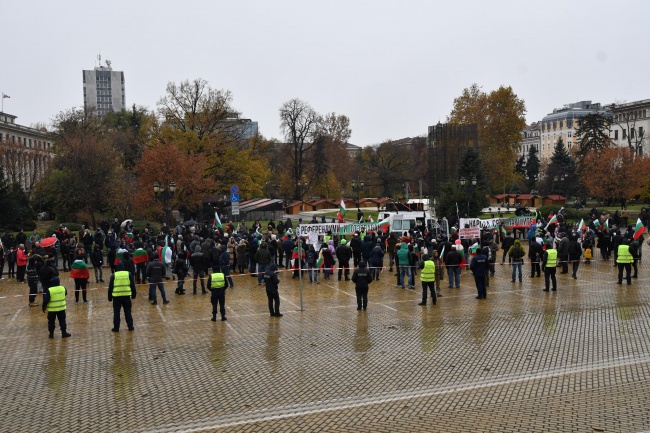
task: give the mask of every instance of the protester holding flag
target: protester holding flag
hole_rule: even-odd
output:
[[[87,299],[87,284],[89,277],[89,273],[88,268],[86,262],[82,259],[83,255],[83,249],[79,249],[80,257],[72,263],[70,274],[70,277],[74,279],[75,285],[75,302],[78,303],[79,301],[79,293],[81,290],[84,303],[88,302]]]
[[[136,271],[135,278],[136,284],[143,284],[147,282],[146,275],[146,268],[148,264],[149,260],[149,255],[144,248],[139,248],[134,251],[133,256],[133,261],[135,265]]]
[[[345,220],[346,209],[345,204],[343,199],[341,199],[339,212],[337,213],[337,217],[339,222],[344,222]]]

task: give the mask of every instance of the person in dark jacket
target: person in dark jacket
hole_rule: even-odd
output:
[[[221,247],[221,253],[219,257],[220,268],[225,277],[228,281],[230,288],[234,288],[234,283],[232,277],[230,273],[230,264],[231,260],[227,245],[223,244]]]
[[[366,235],[363,240],[361,247],[362,256],[363,260],[367,263],[369,262],[370,254],[374,246],[371,235]]]
[[[265,242],[261,242],[260,247],[255,254],[255,262],[257,263],[257,267],[258,285],[261,285],[264,278],[264,274],[272,261],[271,253],[268,249],[268,244]]]
[[[387,250],[389,257],[389,272],[393,272],[393,267],[395,259],[395,247],[398,241],[396,236],[395,233],[391,233],[388,238],[387,241]]]
[[[190,257],[190,264],[193,270],[193,294],[196,295],[197,291],[197,279],[200,279],[202,292],[203,294],[207,294],[205,287],[205,278],[206,272],[205,263],[201,249],[200,245],[197,245],[194,250],[194,252]]]
[[[96,283],[104,282],[103,277],[102,269],[103,261],[103,253],[101,249],[100,245],[96,244],[93,251],[91,255],[91,263],[92,263],[95,275]]]
[[[373,277],[370,271],[366,267],[366,263],[363,261],[359,261],[359,268],[355,269],[355,270],[352,276],[352,280],[355,284],[355,288],[357,299],[357,310],[366,310],[368,301],[368,291],[369,285],[372,281]]]
[[[362,242],[358,232],[355,232],[350,242],[350,247],[352,252],[353,260],[353,265],[355,268],[358,267],[358,264],[361,259],[362,249]]]
[[[271,317],[280,317],[284,316],[280,312],[280,299],[278,290],[279,280],[277,273],[278,268],[273,262],[265,272],[263,276],[267,294],[269,310]]]
[[[572,265],[572,278],[577,279],[577,272],[580,264],[582,253],[582,249],[577,235],[573,234],[571,237],[568,248],[568,258]]]
[[[565,232],[560,234],[561,239],[559,243],[557,248],[558,260],[558,265],[560,265],[562,270],[560,273],[563,274],[567,274],[568,272],[569,250],[569,246],[570,242]]]
[[[528,257],[531,263],[531,278],[536,277],[534,276],[541,277],[541,263],[543,251],[542,245],[534,238],[529,242],[529,248]]]
[[[341,239],[340,244],[336,249],[336,257],[339,262],[338,277],[339,282],[342,278],[343,274],[344,274],[345,281],[349,281],[350,271],[350,266],[351,250],[347,243],[347,239]]]
[[[42,311],[48,313],[48,324],[49,338],[54,338],[55,320],[58,319],[63,339],[71,336],[71,334],[67,332],[66,313],[66,307],[65,298],[67,295],[67,289],[61,285],[58,276],[54,276],[48,283],[48,289],[44,289],[44,293]]]
[[[447,269],[449,281],[449,288],[453,288],[454,284],[456,288],[460,288],[460,277],[461,271],[460,266],[462,262],[462,257],[456,249],[456,245],[451,245],[451,249],[449,252],[445,252],[445,258],[444,262]]]
[[[370,267],[370,270],[373,275],[373,279],[379,281],[380,279],[380,274],[383,266],[384,250],[382,246],[382,239],[378,237],[375,245],[371,251],[369,257],[368,263]]]
[[[184,251],[180,251],[177,255],[176,260],[174,264],[174,272],[177,276],[178,280],[177,283],[177,287],[175,293],[179,295],[185,295],[184,282],[188,272],[187,262],[186,264],[187,253]]]
[[[478,254],[473,258],[470,265],[470,269],[473,274],[478,294],[476,299],[486,299],[486,286],[485,282],[488,271],[489,262],[486,253],[485,249],[479,250]]]
[[[33,256],[29,258],[28,263],[26,270],[26,275],[27,281],[29,288],[29,306],[32,307],[38,306],[38,303],[36,301],[36,297],[38,292],[38,288],[39,276],[38,271],[43,264],[42,259],[38,256]]]
[[[511,247],[513,246],[514,242],[514,238],[511,233],[507,233],[507,235],[502,239],[501,246],[503,251],[502,262],[500,263],[504,264],[505,263],[505,259],[510,248]],[[509,262],[510,264],[512,258],[509,256]]]
[[[149,293],[152,305],[157,305],[156,285],[161,293],[163,304],[168,304],[169,302],[166,297],[163,280],[166,275],[166,266],[160,262],[157,252],[153,253],[152,261],[147,265],[146,274],[150,284]],[[131,274],[134,274],[130,271]]]

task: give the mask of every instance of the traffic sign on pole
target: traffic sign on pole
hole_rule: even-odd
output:
[[[232,203],[239,202],[240,200],[240,195],[237,193],[231,193],[230,198]]]

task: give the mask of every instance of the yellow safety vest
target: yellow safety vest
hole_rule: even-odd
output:
[[[112,296],[114,297],[131,296],[130,275],[128,271],[118,271],[114,273],[114,278]]]
[[[47,307],[48,312],[52,312],[65,311],[66,307],[65,295],[66,291],[65,287],[61,286],[55,286],[49,288],[50,298]]]
[[[547,254],[547,259],[545,267],[550,268],[555,268],[557,265],[557,250],[553,249],[548,249],[546,250]]]
[[[214,289],[223,288],[225,285],[225,277],[223,273],[214,273],[210,276],[211,280],[210,289]]]
[[[420,278],[422,282],[431,282],[435,281],[435,265],[433,261],[429,260],[428,260],[424,262],[424,266],[422,270],[421,271],[421,278]]]
[[[624,244],[618,246],[617,255],[617,263],[621,264],[632,263],[633,263],[633,256],[630,254],[629,249],[629,245],[624,245]]]

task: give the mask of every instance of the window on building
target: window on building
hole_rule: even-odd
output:
[[[563,122],[562,119],[559,123],[559,126],[561,130],[563,127]]]
[[[572,136],[572,132],[568,132],[567,134],[568,138],[571,138]]]
[[[622,129],[622,139],[626,139],[627,137],[627,131],[624,129]]]
[[[635,138],[635,128],[631,128],[630,133],[631,138]]]
[[[614,139],[617,140],[618,140],[618,130],[615,130],[614,133]]]
[[[644,131],[643,127],[639,127],[639,129],[638,134],[640,138],[643,138],[644,136]]]
[[[571,141],[567,141],[567,145],[569,149],[572,147],[572,143]]]

